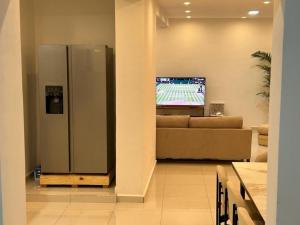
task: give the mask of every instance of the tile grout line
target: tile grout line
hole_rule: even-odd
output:
[[[164,178],[163,188],[162,201],[161,210],[160,221],[160,225],[162,225],[163,221],[164,203],[165,193],[166,183]],[[166,172],[164,168],[163,173],[163,177],[165,178],[166,176]]]
[[[70,206],[71,202],[71,201],[70,197],[69,200],[68,204],[61,214],[60,214],[54,223],[54,225],[56,225],[58,223],[61,218],[63,218],[63,216],[67,210]]]
[[[210,206],[209,209],[210,207],[211,220],[211,224],[214,224],[214,221],[212,208],[211,203],[209,197],[208,191],[207,188],[207,184],[205,180],[205,175],[203,170],[202,169],[203,173],[204,185],[205,186],[206,194],[209,206]]]
[[[59,216],[55,222],[54,225],[56,225],[59,221],[62,217],[63,219],[63,216],[67,210],[71,205],[71,201],[72,203],[71,198],[71,191],[72,190],[68,191],[69,197],[68,204],[65,209],[62,213],[60,216],[59,214]]]
[[[112,220],[113,216],[114,212],[115,213],[117,201],[115,204],[114,202],[114,207],[112,211],[110,216],[109,217],[108,222],[107,220],[107,225],[109,225]]]

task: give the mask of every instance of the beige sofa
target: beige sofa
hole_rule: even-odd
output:
[[[268,140],[269,126],[266,124],[264,124],[257,128],[258,134],[258,146],[259,144],[258,151],[259,153],[255,159],[256,162],[267,162],[268,158]]]
[[[252,133],[251,129],[247,129],[243,128],[243,119],[240,117],[201,117],[179,116],[157,116],[157,142],[156,146],[157,156],[158,159],[204,159],[227,160],[249,160],[251,156],[251,147]]]
[[[262,125],[257,128],[258,134],[258,142],[259,146],[263,146],[268,147],[268,132],[269,128],[267,124],[263,124],[265,125]]]

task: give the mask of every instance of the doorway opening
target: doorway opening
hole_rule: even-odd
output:
[[[23,76],[24,104],[26,167],[26,184],[27,202],[31,203],[38,202],[92,202],[116,202],[115,185],[115,92],[114,58],[115,38],[115,2],[110,0],[98,1],[93,0],[59,1],[31,0],[20,0],[21,14],[21,33]],[[29,215],[29,221],[34,219],[34,215]],[[41,184],[41,176],[45,177]]]

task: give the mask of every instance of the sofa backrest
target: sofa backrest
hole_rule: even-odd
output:
[[[189,121],[189,127],[192,128],[205,128],[224,129],[228,128],[233,129],[239,129],[243,128],[243,118],[241,117],[237,117],[226,116],[222,117],[191,117]]]
[[[189,115],[166,115],[168,116],[161,115],[157,115],[157,125],[156,123],[157,128],[187,128],[189,127],[189,123],[190,117]]]
[[[258,133],[261,135],[263,135],[268,136],[269,126],[266,124],[262,125],[257,128]]]

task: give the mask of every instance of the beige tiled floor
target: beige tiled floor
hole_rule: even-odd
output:
[[[75,203],[71,202],[65,203],[48,203],[28,202],[27,210],[28,218],[28,225],[213,225],[215,216],[215,169],[216,163],[194,162],[176,162],[168,163],[158,163],[153,176],[146,199],[145,203]],[[237,181],[230,164],[225,164],[229,176]]]

